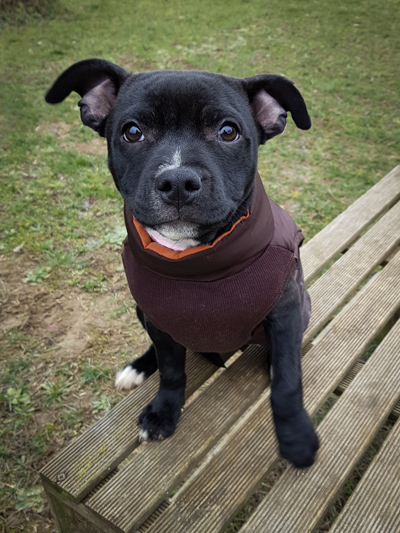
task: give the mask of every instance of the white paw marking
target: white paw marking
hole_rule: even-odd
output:
[[[139,429],[138,437],[140,442],[148,441],[149,439],[148,431],[147,430]]]
[[[115,381],[115,385],[117,390],[129,390],[141,384],[145,379],[145,375],[143,371],[139,373],[129,365],[123,369],[117,372]]]

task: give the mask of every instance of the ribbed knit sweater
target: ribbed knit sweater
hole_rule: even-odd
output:
[[[266,195],[258,173],[255,179],[255,190],[248,214],[235,223],[230,231],[219,237],[210,245],[201,245],[181,251],[173,251],[151,240],[144,228],[133,216],[125,204],[125,221],[128,233],[122,256],[129,286],[134,299],[151,322],[183,346],[198,352],[216,352],[221,353],[238,349],[247,344],[264,344],[265,340],[262,322],[275,305],[282,293],[292,272],[299,287],[303,310],[303,330],[307,327],[311,309],[309,297],[305,288],[298,250],[303,240],[302,233],[288,213],[281,208]]]

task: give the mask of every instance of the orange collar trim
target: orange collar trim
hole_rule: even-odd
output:
[[[246,215],[243,216],[233,224],[232,228],[227,232],[221,235],[210,245],[201,245],[181,251],[172,250],[156,242],[152,241],[142,224],[137,221],[133,215],[132,216],[134,225],[139,235],[144,249],[147,250],[151,250],[155,252],[159,255],[168,259],[177,260],[197,253],[212,248],[225,237],[231,233],[239,223],[251,216],[249,210]]]

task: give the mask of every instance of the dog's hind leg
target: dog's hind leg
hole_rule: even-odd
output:
[[[154,345],[152,343],[147,351],[140,357],[134,360],[122,370],[118,371],[116,376],[115,385],[118,390],[129,390],[139,385],[157,370],[158,366],[156,352]],[[138,306],[137,309],[137,315],[144,328],[147,330],[146,321],[144,314]]]

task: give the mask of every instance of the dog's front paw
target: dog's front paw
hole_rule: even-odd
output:
[[[180,416],[183,403],[183,396],[181,392],[177,391],[159,391],[157,395],[144,409],[138,418],[141,425],[139,432],[139,441],[163,440],[173,434]]]
[[[117,390],[129,390],[138,386],[147,378],[145,372],[139,372],[130,364],[123,369],[117,372],[115,382],[115,386]]]
[[[157,370],[157,361],[155,349],[152,344],[149,349],[140,357],[133,361],[123,369],[117,372],[115,383],[117,390],[129,390],[138,386]]]
[[[314,462],[316,453],[319,447],[319,440],[307,412],[304,410],[295,416],[288,419],[280,419],[275,416],[275,425],[281,456],[291,462],[295,467],[300,469],[310,467]]]

